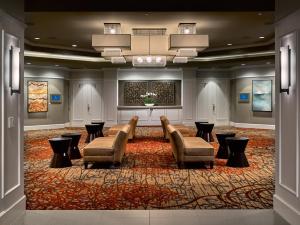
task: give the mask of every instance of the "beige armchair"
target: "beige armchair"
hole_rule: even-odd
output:
[[[135,132],[139,117],[137,116],[133,116],[129,122],[128,124],[129,124],[131,128],[130,131],[128,139],[131,140],[135,138]],[[113,126],[109,129],[108,134],[108,136],[115,136],[118,132],[118,131],[122,130],[125,125],[128,125],[126,124],[120,124]]]
[[[89,163],[100,162],[112,162],[114,166],[119,166],[122,161],[122,159],[126,150],[126,147],[130,131],[131,128],[129,124],[123,127],[115,136],[107,137],[102,137],[94,139],[91,143],[84,147],[83,151],[83,155],[84,167],[87,168]]]
[[[170,139],[169,137],[170,135],[168,131],[167,127],[170,123],[167,117],[165,116],[160,116],[161,123],[164,135],[164,138],[168,140]],[[183,136],[189,136],[190,134],[190,129],[186,126],[182,124],[178,124],[176,125],[172,125],[177,129],[178,129]]]
[[[173,126],[168,124],[167,128],[169,135],[170,141],[172,148],[173,154],[180,168],[181,167],[182,168],[186,162],[202,162],[209,163],[211,169],[212,167],[213,169],[214,161],[214,149],[212,145],[211,145],[201,138],[197,137],[183,137],[181,133]]]

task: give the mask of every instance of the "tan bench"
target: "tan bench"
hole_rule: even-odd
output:
[[[135,135],[135,132],[139,117],[137,116],[133,116],[129,122],[128,124],[131,126],[130,131],[128,139],[130,140],[134,139]],[[108,136],[115,136],[118,132],[119,131],[123,129],[123,127],[127,125],[127,124],[117,124],[119,125],[112,126],[108,131]]]
[[[214,149],[212,145],[211,145],[201,138],[197,137],[183,137],[179,130],[174,127],[175,126],[169,125],[168,124],[167,129],[170,135],[170,141],[172,148],[173,154],[180,168],[184,167],[184,163],[189,162],[202,162],[209,163],[211,169],[212,167],[213,169],[214,161]]]
[[[164,135],[164,138],[168,140],[170,135],[168,131],[167,127],[170,123],[167,117],[165,116],[160,116],[161,123]],[[173,125],[183,136],[189,136],[191,132],[190,128],[189,128],[186,126],[182,124],[178,124],[176,125],[177,124]]]
[[[84,147],[83,151],[83,155],[84,167],[87,168],[89,163],[102,162],[109,162],[113,163],[114,166],[119,166],[122,161],[125,152],[128,139],[130,131],[131,128],[129,124],[125,125],[124,125],[122,129],[118,131],[118,132],[115,136],[107,137],[102,137],[94,139],[91,143]]]

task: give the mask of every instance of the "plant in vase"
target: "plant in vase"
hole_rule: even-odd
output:
[[[145,92],[147,93],[144,95],[139,96],[142,98],[143,98],[144,105],[147,106],[154,106],[155,104],[155,98],[157,95],[157,94],[149,92]]]

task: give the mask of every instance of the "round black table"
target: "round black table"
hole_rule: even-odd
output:
[[[82,157],[79,150],[78,146],[79,140],[80,142],[81,134],[79,133],[66,133],[60,136],[67,138],[71,138],[72,140],[71,139],[71,144],[69,152],[70,159],[78,159],[82,158]]]
[[[208,123],[209,122],[204,122],[199,121],[195,122],[195,123],[197,130],[196,137],[201,137],[202,135],[202,131],[203,133],[202,128],[200,124],[204,123]]]
[[[216,136],[218,140],[219,146],[218,152],[217,153],[216,158],[224,159],[228,159],[229,153],[227,144],[225,140],[228,137],[235,137],[235,133],[231,132],[226,132],[228,133],[217,133]]]
[[[60,168],[72,166],[72,164],[68,154],[68,151],[72,140],[71,138],[57,137],[59,138],[55,138],[49,139],[49,142],[52,148],[54,154],[53,155],[50,165],[51,168]]]
[[[210,123],[199,123],[198,125],[201,132],[200,131],[201,135],[200,137],[207,141],[208,142],[212,142],[214,140],[212,135],[212,131],[214,126],[214,124]]]
[[[96,122],[91,122],[91,124],[95,124],[99,125],[97,135],[97,137],[104,137],[103,132],[103,130],[105,122],[98,122],[94,121]]]
[[[249,139],[245,137],[229,137],[225,139],[228,146],[229,152],[229,157],[226,166],[235,167],[249,167],[249,164],[245,154],[245,150]]]
[[[101,125],[95,124],[87,124],[85,125],[87,132],[87,137],[85,142],[88,143],[95,139],[97,136],[98,130],[99,132],[99,126]]]

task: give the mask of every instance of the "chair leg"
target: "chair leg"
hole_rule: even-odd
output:
[[[214,161],[210,161],[210,169],[213,169],[214,165]]]
[[[178,166],[180,169],[184,169],[185,167],[184,162],[180,162],[179,161]]]

